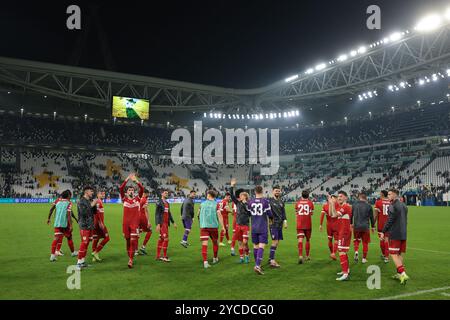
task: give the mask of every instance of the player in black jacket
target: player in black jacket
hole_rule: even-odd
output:
[[[399,280],[401,284],[405,284],[409,278],[405,271],[405,268],[403,264],[403,258],[402,253],[406,253],[407,227],[407,215],[408,209],[404,202],[399,201],[399,192],[393,189],[388,191],[388,197],[391,202],[388,210],[389,218],[383,229],[381,236],[381,238],[388,237],[389,245],[389,253],[397,268],[397,274],[392,277]]]

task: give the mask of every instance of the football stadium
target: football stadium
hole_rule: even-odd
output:
[[[107,43],[118,30],[104,26],[97,16],[107,8],[78,5],[61,13],[62,30],[77,40],[71,59],[33,56],[33,51],[16,55],[5,49],[0,56],[0,275],[2,300],[186,300],[448,300],[450,296],[450,233],[450,3],[430,1],[417,17],[411,0],[411,10],[401,10],[411,24],[371,32],[365,22],[371,15],[366,4],[354,5],[364,34],[355,30],[355,43],[336,52],[327,45],[330,38],[317,30],[321,45],[313,60],[303,56],[301,51],[277,55],[280,61],[298,55],[285,77],[260,79],[264,85],[228,85],[174,76],[178,57],[184,49],[168,58],[174,65],[159,66],[154,75],[114,66],[114,59],[134,60],[135,65],[151,63],[133,58],[135,48],[165,45],[159,37],[132,45]],[[189,75],[214,79],[215,71],[200,69],[192,62]],[[77,13],[81,13],[81,30],[66,30],[65,21],[73,16],[75,26]],[[389,5],[380,4],[381,14],[394,25]],[[29,43],[39,51],[40,46],[58,47],[58,43]],[[103,61],[105,65],[84,63],[90,59]],[[211,61],[227,59],[225,55],[210,57]],[[36,26],[43,38],[52,36]],[[235,59],[248,54],[243,47]],[[234,71],[244,77],[248,69]],[[351,31],[346,42],[353,43]],[[182,39],[179,45],[190,46]],[[223,3],[215,9],[225,10]],[[11,9],[10,18],[18,14]]]

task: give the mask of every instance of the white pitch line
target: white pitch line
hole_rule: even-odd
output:
[[[425,249],[417,248],[409,247],[409,249],[423,251],[428,252],[441,254],[445,254],[450,255],[450,252],[437,251]]]
[[[423,290],[410,293],[403,294],[394,296],[381,298],[375,299],[376,300],[394,300],[396,299],[409,297],[424,294],[431,293],[439,291],[449,290],[450,288],[450,286],[446,286],[448,287],[435,288],[427,290]]]

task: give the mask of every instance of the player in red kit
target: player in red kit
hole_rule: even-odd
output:
[[[94,215],[94,222],[93,239],[92,250],[93,262],[98,261],[99,263],[102,259],[99,257],[99,253],[103,248],[110,240],[109,234],[107,229],[104,223],[104,210],[103,201],[105,198],[105,191],[97,191],[97,201],[96,206],[97,214]],[[102,240],[99,245],[98,243],[101,238]]]
[[[219,246],[224,246],[226,245],[222,242],[225,236],[229,244],[231,244],[231,242],[229,234],[229,214],[231,211],[230,207],[229,209],[229,204],[231,197],[230,193],[227,192],[223,200],[219,202],[218,206],[222,216],[225,229],[221,229],[220,237]]]
[[[296,203],[297,227],[297,232],[298,246],[299,258],[298,263],[301,264],[304,262],[303,255],[303,239],[307,238],[305,247],[306,251],[306,260],[310,260],[310,241],[312,229],[311,217],[313,214],[314,209],[314,205],[310,199],[309,201],[309,191],[303,190],[301,199]]]
[[[133,262],[134,254],[138,246],[139,227],[140,219],[140,202],[143,195],[144,189],[143,185],[138,180],[134,174],[130,174],[125,180],[119,188],[120,194],[124,209],[123,220],[123,234],[126,241],[126,246],[129,258],[128,267],[133,268]],[[136,183],[139,189],[138,195],[135,195],[135,188],[132,186],[127,186],[127,184],[130,180],[135,183]]]
[[[146,246],[152,234],[152,228],[149,217],[148,208],[148,202],[149,190],[145,189],[142,197],[140,203],[140,224],[139,228],[141,233],[145,232],[146,234],[144,240],[140,249],[139,250],[140,254],[147,255],[146,248]]]
[[[342,272],[338,272],[337,275],[341,276],[335,280],[339,281],[345,281],[349,279],[349,265],[348,252],[350,247],[352,232],[351,220],[352,214],[352,210],[351,206],[347,203],[348,197],[347,193],[344,191],[338,191],[337,205],[338,204],[332,216],[337,217],[337,222],[336,224],[338,232],[338,249]]]
[[[171,261],[167,255],[168,246],[169,240],[169,229],[170,223],[173,223],[174,227],[177,228],[176,224],[174,222],[167,199],[169,194],[167,190],[162,190],[161,197],[156,204],[155,218],[156,222],[156,231],[160,234],[159,239],[157,245],[157,252],[156,259],[165,262],[169,262]],[[161,257],[161,248],[163,251],[163,257]]]
[[[386,234],[384,239],[381,238],[381,234],[384,227],[388,219],[388,209],[392,202],[388,198],[388,193],[385,189],[380,192],[380,198],[375,203],[375,210],[374,215],[377,225],[377,229],[380,240],[381,258],[385,263],[389,263],[389,253],[388,238]]]
[[[335,195],[328,196],[328,202],[323,205],[320,220],[320,232],[324,229],[322,228],[324,218],[326,215],[327,233],[328,241],[328,245],[330,252],[330,257],[332,260],[336,260],[336,256],[338,239],[338,234],[336,226],[336,222],[337,218],[331,216],[329,208],[331,202],[334,207],[338,206],[336,202],[337,198]],[[333,242],[334,239],[334,244]]]

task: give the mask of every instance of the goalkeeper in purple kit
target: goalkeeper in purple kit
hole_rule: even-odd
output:
[[[270,201],[264,197],[263,190],[262,186],[256,186],[254,192],[255,190],[255,198],[250,200],[247,205],[249,210],[251,214],[251,225],[252,241],[254,245],[254,249],[255,265],[254,270],[257,274],[262,275],[264,274],[261,268],[261,263],[263,259],[264,249],[265,245],[268,244],[268,219],[273,217],[271,210]]]

